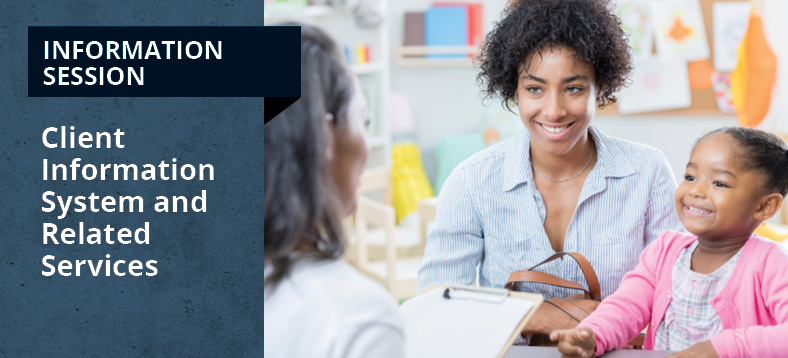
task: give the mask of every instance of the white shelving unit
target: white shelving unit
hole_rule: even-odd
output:
[[[470,67],[473,65],[472,58],[467,55],[479,55],[479,46],[398,46],[396,53],[397,65],[401,67]],[[450,58],[426,58],[424,56],[430,54],[442,54],[463,55],[466,57]],[[408,55],[416,55],[421,57],[408,57]]]
[[[378,73],[384,70],[383,65],[379,62],[372,62],[364,64],[356,64],[350,65],[351,70],[358,75],[362,75]]]
[[[317,26],[328,32],[341,47],[347,46],[352,50],[358,43],[366,43],[369,47],[369,62],[362,64],[349,64],[351,71],[357,75],[367,98],[371,123],[368,138],[370,153],[367,164],[367,169],[384,166],[391,167],[392,156],[391,151],[391,138],[389,122],[390,60],[388,0],[378,0],[378,8],[384,20],[381,25],[373,28],[363,28],[357,25],[351,10],[340,9],[325,5],[294,6],[266,5],[264,16],[264,25],[273,26],[288,21],[297,21]]]

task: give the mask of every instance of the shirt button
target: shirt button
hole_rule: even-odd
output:
[[[697,282],[693,282],[692,284],[693,288],[697,288],[698,287],[698,283]]]
[[[694,308],[690,307],[688,310],[688,313],[691,315],[693,315],[695,312]]]
[[[541,202],[537,202],[537,207],[540,208],[542,207],[542,203]]]

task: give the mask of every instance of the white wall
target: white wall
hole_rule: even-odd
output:
[[[392,91],[403,93],[411,100],[417,127],[416,135],[421,149],[424,167],[431,181],[435,178],[435,162],[433,152],[438,140],[443,136],[470,133],[480,129],[484,109],[475,80],[477,70],[470,67],[397,67],[396,59],[391,57],[391,81]],[[410,11],[424,11],[433,2],[425,0],[394,0],[389,2],[390,42],[394,47],[402,44],[404,33],[403,25],[404,13]],[[507,0],[478,0],[466,2],[482,2],[484,5],[485,33],[491,29],[494,21],[498,20]],[[390,52],[395,56],[395,51]]]
[[[593,123],[606,134],[612,136],[646,144],[661,150],[668,160],[678,181],[683,180],[684,170],[694,143],[700,136],[714,129],[725,126],[733,126],[738,125],[738,119],[733,116],[684,117],[636,116],[596,116]]]
[[[398,67],[393,57],[391,79],[392,91],[404,93],[411,100],[416,120],[417,131],[416,136],[421,149],[425,169],[430,179],[434,180],[434,147],[442,136],[475,132],[481,130],[484,109],[475,80],[477,70],[469,67],[424,68],[414,67]],[[692,117],[658,116],[598,116],[593,122],[606,133],[627,140],[645,143],[664,151],[678,179],[682,178],[689,152],[695,140],[708,131],[719,127],[737,125],[737,119],[733,116]],[[765,0],[764,23],[773,48],[780,58],[782,69],[788,69],[788,40],[778,41],[776,34],[783,37],[788,31],[788,21],[783,20],[788,12],[788,0]],[[424,11],[432,1],[422,0],[390,0],[389,13],[391,45],[396,46],[402,43],[403,33],[403,19],[405,11]],[[772,104],[772,110],[761,128],[788,132],[788,86],[778,84]],[[468,0],[468,2],[484,2],[485,32],[490,30],[494,22],[498,20],[507,0]],[[784,70],[778,73],[778,83],[788,84],[788,70]],[[500,105],[488,101],[488,105]]]
[[[759,128],[783,133],[788,133],[788,41],[785,37],[788,32],[788,21],[785,20],[788,15],[788,0],[763,0],[764,4],[762,13],[767,40],[778,58],[778,68],[777,79],[773,95],[769,113]]]
[[[393,68],[391,80],[392,84],[392,91],[400,92],[408,96],[411,102],[416,122],[416,136],[422,155],[423,164],[430,181],[434,183],[436,167],[434,152],[435,147],[439,139],[444,136],[477,132],[481,129],[483,109],[478,89],[474,83],[475,72],[469,69],[449,68],[413,68],[403,69]]]

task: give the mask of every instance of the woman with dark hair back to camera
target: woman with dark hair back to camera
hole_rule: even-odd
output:
[[[365,130],[366,105],[357,80],[346,67],[334,41],[322,31],[312,26],[301,25],[301,98],[265,126],[264,239],[265,282],[264,287],[264,356],[272,357],[404,357],[403,323],[394,300],[380,285],[363,276],[341,259],[345,246],[340,220],[355,211],[357,186],[367,157]]]
[[[478,153],[460,164],[447,179],[440,193],[436,220],[428,235],[423,263],[419,271],[419,290],[430,284],[470,285],[474,282],[478,265],[480,286],[503,288],[510,273],[535,265],[559,251],[581,253],[590,261],[599,279],[602,298],[612,294],[618,287],[625,274],[635,268],[641,251],[665,230],[684,230],[674,210],[675,177],[664,155],[654,148],[607,136],[591,124],[597,107],[604,107],[615,102],[614,93],[623,87],[632,68],[628,43],[611,4],[608,0],[511,0],[507,6],[503,18],[486,37],[479,60],[481,71],[478,78],[488,98],[500,98],[506,106],[515,105],[526,129],[513,138]],[[554,306],[543,304],[523,331],[524,335],[550,332],[555,329],[570,328],[578,323]],[[584,283],[584,275],[572,260],[557,260],[545,266],[543,271],[567,280]],[[543,294],[546,298],[571,296],[577,291],[537,284],[516,284],[515,289]],[[585,311],[592,311],[599,302],[584,299],[580,304]]]

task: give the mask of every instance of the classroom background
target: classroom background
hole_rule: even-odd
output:
[[[345,223],[349,244],[346,260],[387,288],[395,298],[402,300],[416,295],[416,273],[421,260],[427,230],[434,216],[441,185],[454,167],[474,153],[516,134],[523,126],[518,115],[505,111],[498,100],[483,100],[475,78],[478,72],[472,61],[486,32],[501,18],[507,0],[432,1],[428,0],[265,0],[265,26],[297,21],[316,25],[329,32],[340,45],[352,71],[359,77],[369,108],[368,145],[371,153],[359,192],[358,212]],[[683,179],[684,168],[695,140],[706,132],[724,126],[746,125],[766,130],[788,139],[788,42],[779,36],[788,33],[788,0],[735,1],[723,0],[616,0],[616,10],[629,37],[636,69],[630,86],[618,94],[619,102],[611,108],[597,111],[593,124],[609,135],[653,146],[665,154],[678,181]],[[788,217],[784,206],[765,232],[777,240],[788,238]],[[758,14],[763,21],[751,21],[750,13]]]

